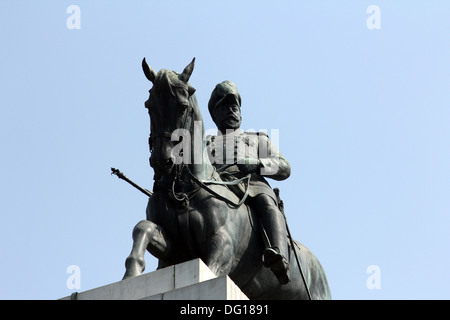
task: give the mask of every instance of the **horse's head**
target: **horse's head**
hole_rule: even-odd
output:
[[[176,129],[186,129],[187,121],[190,116],[190,112],[193,107],[193,96],[195,89],[188,82],[194,68],[195,57],[192,61],[184,70],[181,74],[164,69],[161,70],[157,73],[149,66],[144,58],[142,62],[143,71],[148,80],[153,83],[153,87],[149,91],[150,95],[144,106],[149,110],[151,125],[151,130],[149,142],[151,151],[150,164],[154,169],[157,174],[163,176],[171,173],[175,163],[174,148],[180,141],[172,141],[172,135]]]

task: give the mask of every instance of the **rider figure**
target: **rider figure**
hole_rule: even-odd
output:
[[[287,235],[284,217],[278,208],[276,195],[264,177],[280,180],[288,179],[290,172],[290,164],[270,141],[267,135],[261,132],[243,132],[240,128],[242,119],[241,114],[241,97],[235,85],[229,81],[223,81],[216,86],[212,93],[208,104],[208,108],[213,120],[218,128],[218,136],[207,136],[208,152],[213,164],[218,169],[223,168],[226,174],[238,179],[251,173],[247,202],[255,211],[260,220],[268,238],[268,243],[263,255],[264,266],[270,268],[281,284],[287,284],[290,280],[289,270],[287,261],[288,253]]]

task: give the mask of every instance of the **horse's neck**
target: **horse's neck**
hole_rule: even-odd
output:
[[[191,153],[190,159],[190,163],[187,164],[191,172],[194,176],[200,180],[202,180],[210,178],[214,171],[213,165],[211,163],[207,151],[206,146],[206,142],[204,139],[204,132],[205,132],[203,119],[199,108],[198,107],[195,95],[193,95],[190,102],[193,107],[193,113],[192,122],[189,130],[191,139],[190,143],[191,143],[190,149]]]

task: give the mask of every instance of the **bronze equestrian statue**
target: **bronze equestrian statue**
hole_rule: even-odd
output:
[[[330,299],[331,295],[326,276],[321,264],[311,251],[299,242],[287,242],[285,228],[276,226],[272,235],[267,237],[274,243],[269,254],[262,234],[267,233],[278,212],[268,217],[269,222],[262,222],[264,214],[257,205],[253,209],[251,192],[249,186],[264,166],[264,160],[239,161],[236,165],[240,171],[249,173],[236,181],[221,178],[229,175],[233,163],[223,170],[211,163],[211,146],[207,147],[202,116],[195,95],[195,90],[189,82],[194,66],[195,59],[180,73],[163,69],[156,73],[143,59],[142,65],[146,78],[153,83],[149,98],[145,103],[150,117],[150,164],[155,172],[155,183],[146,210],[147,219],[139,222],[133,230],[133,248],[125,263],[126,267],[124,279],[141,274],[145,267],[144,255],[146,250],[158,259],[158,268],[163,268],[199,257],[217,276],[228,275],[250,299]],[[243,186],[243,195],[230,189]],[[286,268],[280,268],[280,263],[287,263]],[[276,240],[282,233],[284,240]]]

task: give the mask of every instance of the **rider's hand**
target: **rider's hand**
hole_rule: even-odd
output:
[[[237,160],[236,164],[237,164],[239,171],[245,174],[254,173],[259,173],[259,169],[260,169],[262,165],[260,160],[256,158],[245,158],[243,159]]]

